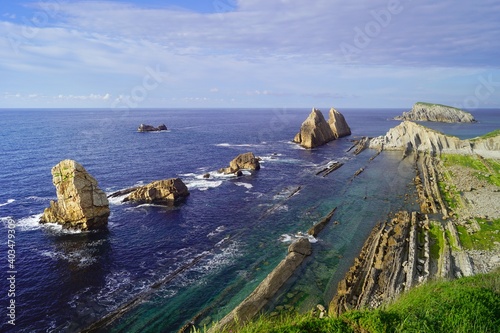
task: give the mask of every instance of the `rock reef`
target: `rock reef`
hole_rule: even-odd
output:
[[[172,178],[168,179],[155,181],[144,186],[131,189],[131,193],[122,202],[133,201],[139,203],[149,203],[156,204],[171,205],[190,195],[188,188],[180,178]]]
[[[469,113],[460,109],[449,106],[438,104],[433,104],[420,102],[416,102],[411,111],[405,112],[400,116],[395,117],[396,120],[426,121],[435,122],[458,123],[467,123],[476,122],[472,114]]]
[[[472,154],[479,154],[485,157],[489,157],[500,158],[500,134],[489,137],[464,140],[462,140],[457,137],[447,135],[410,121],[405,121],[395,127],[390,129],[385,136],[376,137],[370,140],[369,147],[373,149],[394,150],[400,150],[404,151],[405,156],[412,152],[428,152],[432,154],[450,153],[471,155]]]
[[[259,159],[255,157],[255,156],[252,152],[248,152],[239,155],[231,161],[229,167],[223,168],[219,170],[220,173],[229,174],[236,174],[242,170],[260,170],[260,164]]]
[[[96,179],[89,174],[82,165],[73,160],[68,160],[62,161],[52,168],[53,183],[56,188],[57,202],[53,201],[50,202],[50,207],[46,208],[40,220],[41,223],[55,223],[62,224],[64,228],[83,230],[83,231],[105,227],[110,213],[108,200],[105,193],[99,188]]]
[[[151,125],[144,124],[140,124],[140,125],[137,130],[139,132],[149,132],[162,131],[167,130],[167,126],[164,124],[162,124],[157,127],[155,127]]]
[[[323,145],[331,141],[351,134],[351,131],[343,115],[332,107],[329,113],[329,119],[327,122],[319,109],[313,109],[309,116],[302,124],[300,130],[293,139],[294,142],[298,143],[305,148],[312,148]]]

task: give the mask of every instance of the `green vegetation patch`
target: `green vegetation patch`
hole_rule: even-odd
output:
[[[418,105],[429,107],[433,107],[437,106],[444,107],[460,111],[467,113],[469,113],[461,109],[454,107],[446,105],[434,103],[422,102],[418,102],[414,104],[416,105],[414,106],[420,106]]]
[[[443,231],[439,226],[437,223],[431,223],[430,226],[429,230],[430,248],[429,248],[431,259],[433,259],[438,260],[439,259],[444,248],[444,236]]]
[[[472,250],[490,250],[494,249],[498,245],[494,242],[500,243],[500,219],[493,220],[489,220],[477,218],[474,220],[476,220],[480,227],[480,230],[472,233],[468,233],[466,226],[457,226],[457,228],[461,244],[465,249]]]
[[[488,182],[493,185],[500,187],[500,164],[497,160],[491,159],[482,159],[476,156],[467,155],[449,154],[441,154],[441,160],[443,161],[444,165],[448,167],[454,165],[458,165],[478,171],[474,173],[477,178]]]
[[[437,281],[428,283],[413,289],[402,295],[394,302],[380,309],[374,310],[348,311],[338,318],[328,318],[320,319],[310,314],[303,314],[291,313],[272,318],[264,315],[239,329],[226,330],[221,332],[256,333],[264,332],[275,333],[297,333],[301,332],[320,333],[351,333],[355,332],[378,333],[414,332],[425,333],[466,333],[473,332],[477,333],[500,332],[500,270],[487,274],[482,274],[450,281]],[[194,330],[198,333],[203,331]]]
[[[491,132],[485,134],[485,135],[475,138],[471,139],[471,141],[475,141],[485,139],[493,138],[500,135],[500,129],[498,129]]]

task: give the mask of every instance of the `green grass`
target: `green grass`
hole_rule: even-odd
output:
[[[484,219],[476,218],[476,220],[480,226],[480,230],[471,234],[469,234],[464,226],[456,226],[459,234],[460,241],[464,249],[470,250],[474,249],[479,250],[492,250],[496,246],[494,242],[500,242],[500,219],[490,221]]]
[[[493,185],[500,187],[500,164],[497,160],[489,159],[481,159],[476,156],[467,155],[447,154],[442,154],[441,159],[446,167],[454,165],[459,165],[478,171],[473,174],[479,179],[484,180],[488,182]]]
[[[436,260],[440,258],[442,250],[444,249],[444,237],[443,232],[439,226],[435,223],[431,223],[429,229],[430,247],[429,249],[431,258]]]
[[[291,313],[277,317],[262,316],[239,329],[227,330],[220,332],[255,333],[259,332],[280,333],[336,333],[352,333],[356,332],[379,333],[414,332],[425,333],[429,332],[438,333],[496,333],[500,332],[500,270],[488,274],[480,275],[449,281],[434,281],[415,288],[399,297],[396,301],[377,310],[366,310],[346,312],[338,318],[328,318],[320,319],[310,314],[301,314]]]
[[[429,107],[438,106],[444,107],[461,111],[469,113],[461,109],[454,107],[446,105],[433,103],[423,102],[418,102],[414,104],[416,105],[414,106],[421,105]]]

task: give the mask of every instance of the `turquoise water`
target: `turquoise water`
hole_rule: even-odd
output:
[[[198,315],[202,324],[222,317],[250,293],[286,254],[289,241],[321,219],[334,207],[338,208],[330,223],[313,245],[313,254],[289,283],[279,293],[268,309],[274,312],[274,305],[292,304],[300,310],[319,303],[326,304],[333,295],[337,283],[351,264],[373,226],[401,208],[412,208],[415,202],[405,202],[404,197],[413,176],[412,164],[398,153],[385,152],[370,162],[375,151],[367,150],[357,156],[347,152],[354,137],[381,135],[399,122],[388,120],[404,110],[342,110],[354,134],[313,150],[305,150],[289,142],[311,110],[299,109],[252,109],[218,110],[191,109],[187,110],[134,110],[129,112],[109,110],[0,110],[1,125],[0,222],[1,234],[6,235],[9,223],[16,224],[16,328],[2,322],[2,332],[78,332],[134,300],[141,300],[101,332],[174,332]],[[78,160],[99,182],[100,187],[108,193],[128,187],[170,177],[181,177],[192,193],[181,206],[169,208],[112,201],[108,229],[99,232],[77,233],[68,232],[55,225],[40,225],[36,222],[43,210],[55,196],[50,173],[50,168],[66,157]],[[238,178],[223,177],[215,173],[237,155],[250,150],[263,159],[261,171]],[[479,110],[475,114],[480,123],[441,128],[459,136],[478,136],[498,127],[498,112]],[[170,131],[158,133],[136,133],[139,123],[166,124]],[[314,174],[333,160],[345,163],[341,168],[324,178]],[[354,172],[363,166],[367,169],[353,180]],[[5,310],[8,299],[2,295],[1,305]],[[208,180],[201,177],[208,172],[213,176]],[[301,190],[289,197],[299,186]]]

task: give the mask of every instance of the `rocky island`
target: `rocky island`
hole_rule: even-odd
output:
[[[139,203],[145,203],[165,205],[173,205],[190,194],[188,188],[180,178],[171,178],[162,180],[155,181],[143,186],[133,188],[111,194],[110,197],[115,197],[130,193],[128,196],[123,199],[123,203],[129,201]]]
[[[435,104],[420,102],[416,102],[411,111],[405,112],[400,116],[393,118],[396,120],[427,121],[432,122],[461,123],[467,123],[476,122],[472,114],[457,108],[439,104]]]
[[[164,124],[162,124],[157,127],[155,127],[151,125],[144,124],[140,124],[140,125],[137,130],[139,132],[150,132],[165,131],[167,130],[167,126]]]
[[[351,131],[343,115],[333,108],[330,109],[328,122],[326,121],[320,110],[314,108],[308,117],[302,124],[300,130],[292,141],[298,143],[305,148],[314,148],[325,144],[331,141],[351,134]]]
[[[107,225],[108,217],[110,213],[108,200],[105,193],[99,188],[96,179],[89,174],[82,165],[73,160],[67,160],[62,161],[52,168],[53,183],[56,188],[57,202],[51,200],[50,207],[45,209],[40,220],[41,223],[55,223],[62,224],[63,228],[80,230],[84,231],[103,227]]]
[[[260,170],[260,164],[259,159],[255,157],[255,156],[252,152],[248,152],[239,155],[233,159],[230,163],[229,167],[219,169],[219,173],[241,175],[241,170]]]

